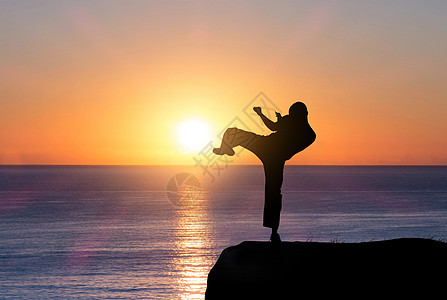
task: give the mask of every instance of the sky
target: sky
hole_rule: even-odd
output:
[[[288,164],[308,165],[447,164],[447,1],[208,1],[94,1],[1,1],[0,5],[0,164],[195,164],[197,158],[207,153],[206,147],[199,151],[186,150],[179,137],[179,129],[190,120],[198,120],[208,127],[211,145],[218,146],[221,132],[237,120],[238,127],[267,135],[249,113],[251,106],[267,104],[286,114],[292,102],[301,101],[308,105],[310,123],[318,135],[315,143],[291,159]],[[249,152],[241,152],[232,159],[234,164],[258,164],[256,157]]]

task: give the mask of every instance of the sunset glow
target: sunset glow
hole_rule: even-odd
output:
[[[298,99],[308,105],[310,123],[317,133],[317,141],[307,150],[290,160],[289,164],[447,164],[447,86],[444,81],[447,75],[446,3],[367,1],[328,2],[310,1],[283,2],[246,1],[242,2],[173,1],[110,1],[1,1],[0,9],[0,164],[194,164],[191,154],[203,143],[178,136],[178,123],[191,118],[207,120],[211,136],[217,144],[219,133],[236,118],[261,90],[284,112]],[[253,156],[244,154],[233,163],[239,164],[260,163]],[[267,134],[256,127],[250,128],[258,134]]]
[[[177,133],[178,139],[181,146],[187,151],[199,151],[212,141],[210,129],[208,125],[204,122],[200,120],[196,119],[192,119],[183,122],[179,125]]]

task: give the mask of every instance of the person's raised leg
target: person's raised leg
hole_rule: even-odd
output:
[[[213,152],[218,155],[223,155],[225,154],[231,156],[235,155],[233,148],[239,145],[247,149],[248,149],[256,154],[252,146],[254,146],[252,142],[258,137],[256,134],[236,128],[228,128],[225,132],[223,136],[222,141],[220,148],[213,148]]]
[[[214,147],[213,152],[218,155],[222,155],[227,154],[225,155],[233,156],[235,153],[233,149],[232,148],[237,145],[234,145],[234,139],[236,132],[237,128],[228,128],[225,132],[223,136],[220,148],[215,148]]]

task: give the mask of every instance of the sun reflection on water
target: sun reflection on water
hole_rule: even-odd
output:
[[[180,292],[178,296],[181,299],[203,299],[206,288],[206,284],[208,273],[215,261],[216,257],[216,253],[214,249],[216,248],[215,231],[213,230],[212,221],[208,210],[209,196],[205,191],[199,191],[194,197],[194,201],[189,201],[190,205],[180,206],[176,208],[174,232],[174,239],[173,243],[176,251],[175,259],[172,263],[177,281],[177,288]]]

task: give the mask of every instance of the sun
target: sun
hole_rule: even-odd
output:
[[[177,131],[177,137],[180,144],[183,150],[189,151],[193,151],[197,152],[201,150],[212,140],[211,136],[211,132],[209,124],[199,119],[189,119],[179,124]]]

